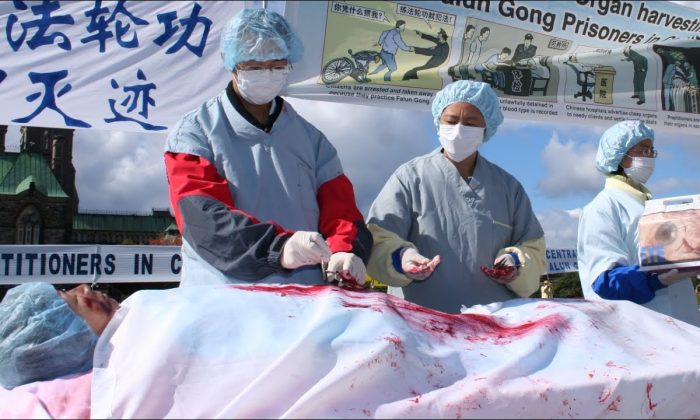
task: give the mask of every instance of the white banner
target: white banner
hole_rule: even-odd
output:
[[[245,6],[245,2],[165,1],[48,1],[0,2],[0,104],[0,124],[152,132],[165,131],[184,115],[224,88],[230,76],[223,66],[219,51],[219,35],[224,24]]]
[[[651,126],[678,129],[695,134],[700,127],[700,92],[696,70],[700,67],[700,12],[665,1],[472,1],[444,0],[440,1],[363,1],[287,2],[285,14],[302,35],[306,49],[304,61],[295,66],[295,83],[288,89],[291,96],[309,99],[428,110],[434,93],[453,80],[470,79],[489,83],[495,88],[507,117],[528,120],[609,125],[622,119],[643,119]]]
[[[547,268],[547,274],[557,274],[578,271],[577,253],[576,249],[546,249]]]
[[[697,70],[700,65],[700,12],[668,2],[519,1],[444,1],[372,1],[288,2],[276,4],[301,35],[305,48],[304,59],[294,66],[287,95],[298,98],[400,108],[428,109],[433,94],[449,82],[465,78],[488,82],[496,89],[507,117],[529,120],[609,125],[614,121],[630,118],[642,119],[654,127],[673,128],[696,134],[700,126],[699,92]],[[0,124],[150,132],[166,131],[183,115],[222,90],[231,77],[223,67],[218,49],[219,35],[224,23],[245,6],[247,2],[168,2],[0,1],[0,104]],[[406,22],[400,35],[391,32],[399,21]],[[387,81],[383,80],[389,68],[395,68]],[[396,50],[394,55],[381,54],[385,49]]]
[[[83,245],[0,245],[0,284],[16,284],[41,281],[57,284],[66,283],[103,283],[176,282],[180,280],[181,256],[179,246]],[[546,255],[548,262],[548,274],[578,271],[575,249],[546,249]]]
[[[15,284],[40,281],[54,283],[81,283],[162,282],[178,282],[180,277],[181,259],[179,246],[132,246],[110,245],[1,245],[0,250],[0,284]]]

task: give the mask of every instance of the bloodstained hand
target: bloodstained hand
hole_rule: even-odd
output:
[[[516,268],[512,266],[499,265],[492,267],[481,266],[480,268],[482,272],[488,277],[501,284],[508,284],[515,279],[515,274]]]

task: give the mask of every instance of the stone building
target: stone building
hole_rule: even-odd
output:
[[[79,198],[75,183],[76,172],[72,162],[74,129],[31,127],[22,127],[19,150],[9,150],[6,145],[7,126],[0,125],[0,245],[19,244],[93,244],[116,245],[181,245],[181,239],[174,218],[168,209],[153,209],[152,214],[138,214],[122,212],[79,212]],[[143,288],[152,289],[177,287],[179,282],[99,284],[99,288],[120,301],[135,291]],[[13,284],[0,285],[0,300]],[[70,288],[76,285],[63,285]]]
[[[152,214],[138,214],[119,212],[79,212],[79,198],[75,183],[75,169],[72,162],[74,129],[31,127],[22,127],[19,151],[8,151],[5,144],[7,126],[0,126],[0,244],[105,244],[109,245],[130,244],[177,244],[179,240],[176,224],[168,209],[153,209]]]

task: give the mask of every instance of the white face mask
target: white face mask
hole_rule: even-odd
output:
[[[630,168],[624,168],[625,173],[629,178],[638,182],[642,184],[646,183],[653,173],[655,168],[655,158],[645,157],[631,157],[632,161]]]
[[[287,83],[287,78],[289,73],[289,69],[258,70],[236,70],[236,77],[238,89],[242,97],[249,102],[258,105],[266,104],[272,101],[283,90]]]
[[[438,133],[440,142],[447,156],[452,160],[459,163],[474,153],[483,142],[485,129],[481,127],[466,126],[461,124],[452,125],[446,124],[440,124]]]

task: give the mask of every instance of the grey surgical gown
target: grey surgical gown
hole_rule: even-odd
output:
[[[432,275],[423,281],[414,281],[403,287],[404,298],[420,305],[450,313],[458,313],[462,304],[468,306],[508,300],[517,297],[513,291],[485,276],[479,266],[491,266],[498,254],[508,247],[516,247],[524,243],[537,243],[536,251],[530,250],[533,263],[537,268],[526,294],[535,291],[544,270],[544,233],[523,187],[513,176],[480,155],[477,159],[473,176],[468,181],[462,178],[455,166],[437,150],[429,154],[414,159],[400,166],[387,182],[369,210],[368,223],[395,234],[400,240],[392,242],[392,251],[405,244],[401,240],[411,242],[425,258],[441,255],[441,262]],[[373,255],[370,260],[374,257],[387,261],[388,255]],[[375,246],[383,237],[375,235]],[[382,253],[380,245],[376,251]]]

